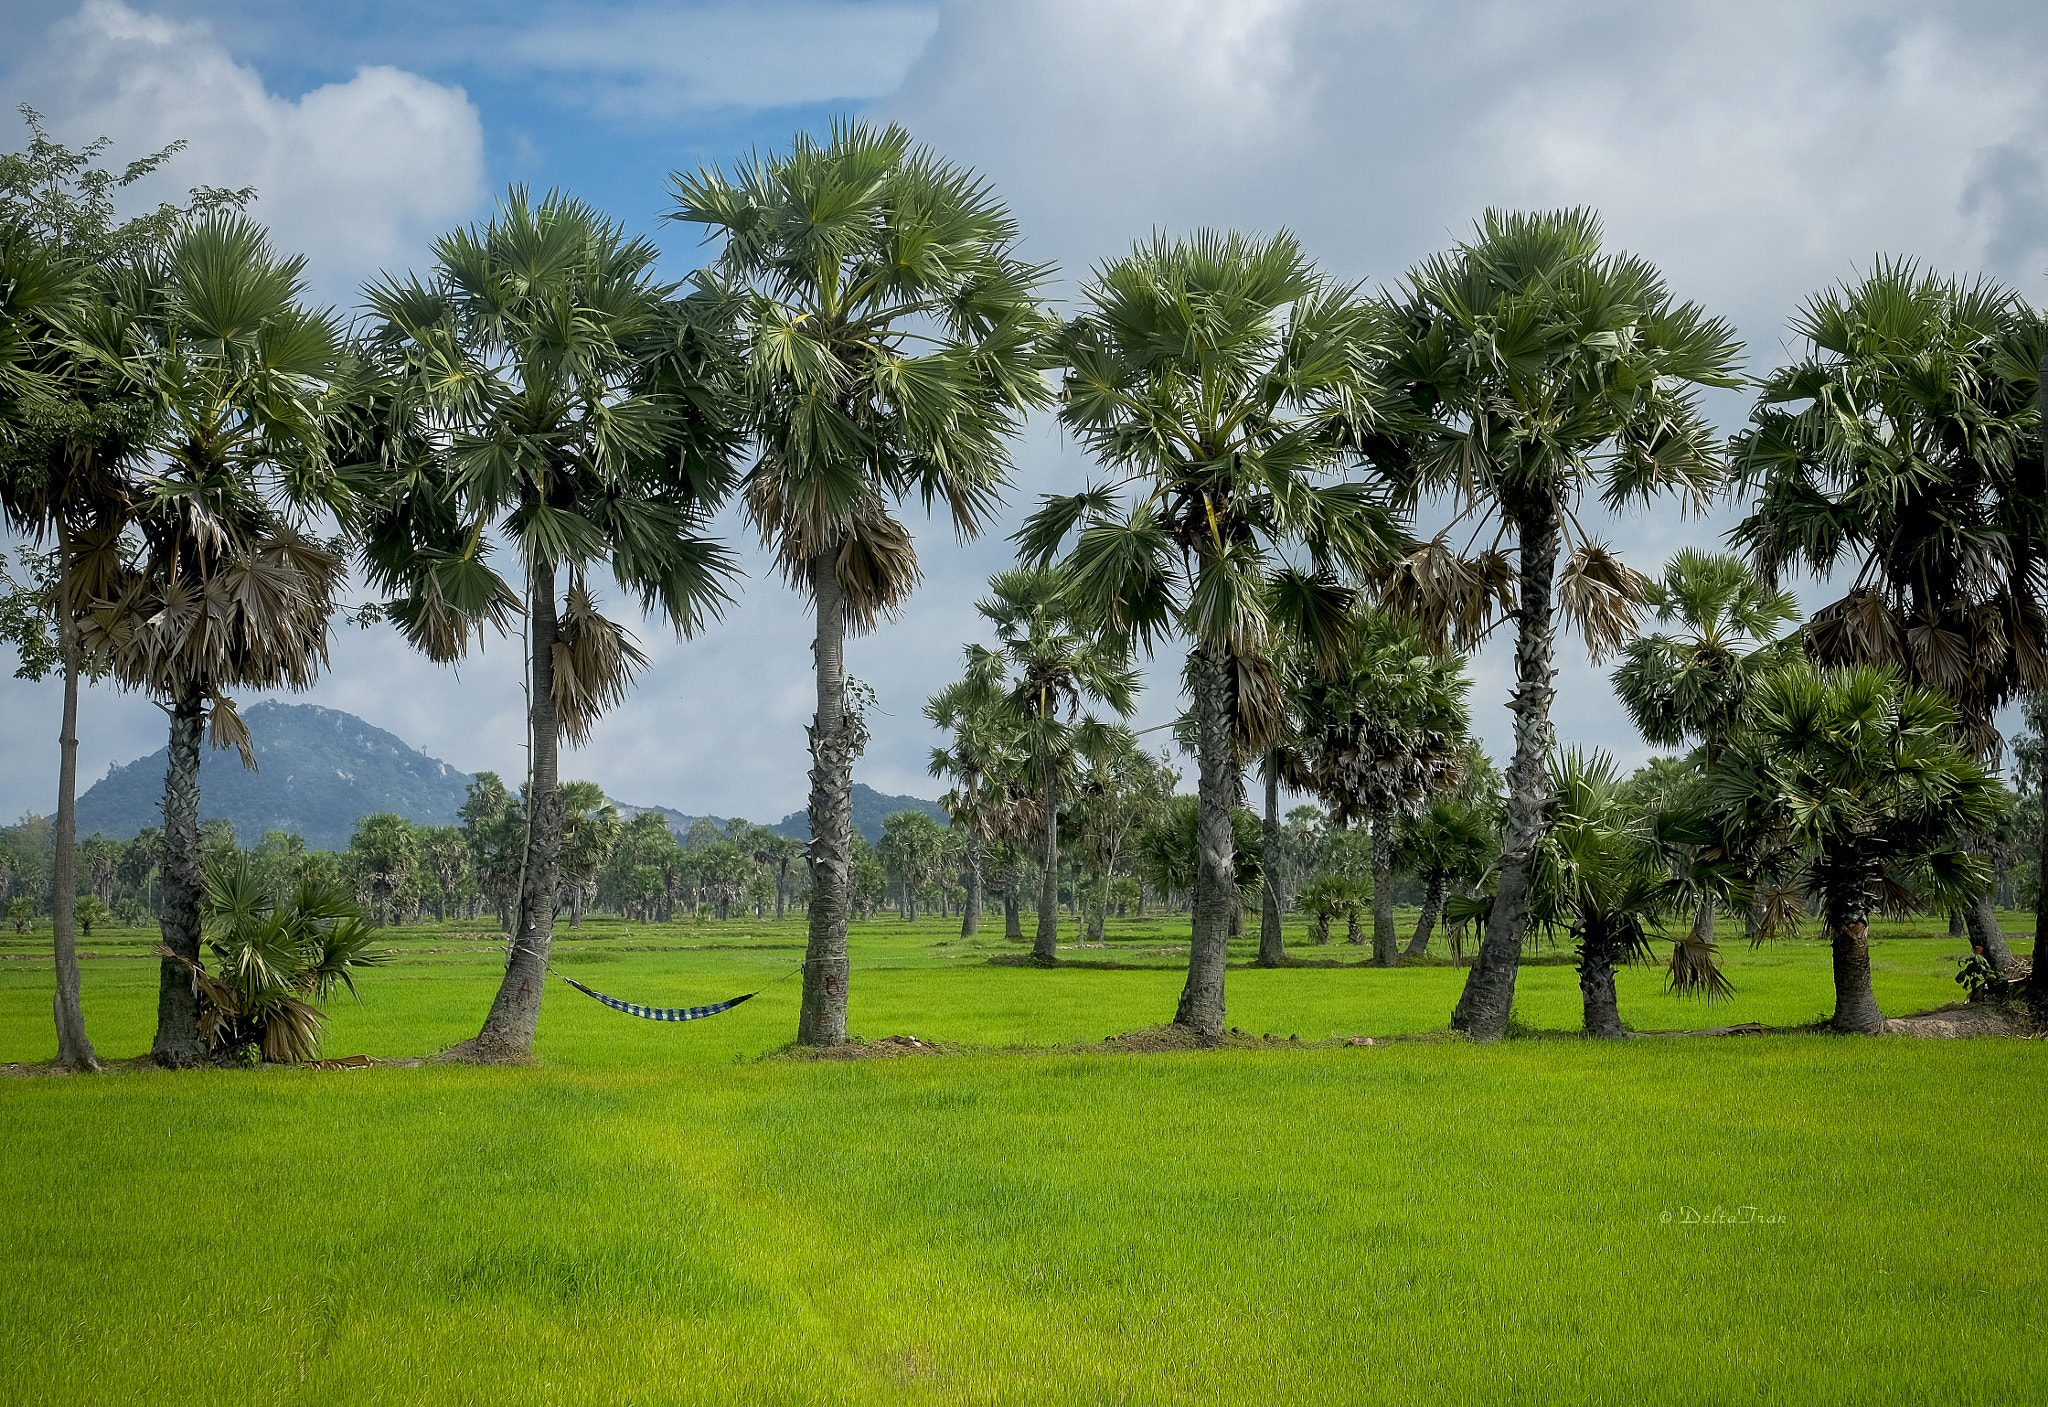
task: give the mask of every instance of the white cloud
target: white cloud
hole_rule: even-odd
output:
[[[769,4],[654,5],[560,10],[535,25],[512,32],[503,42],[502,59],[520,69],[557,76],[571,97],[615,116],[671,115],[693,109],[773,107],[878,97],[893,91],[933,33],[939,15],[933,5],[900,3],[816,3],[788,0]]]
[[[42,52],[18,67],[8,85],[41,109],[58,137],[76,146],[103,134],[114,139],[117,160],[182,139],[189,148],[136,191],[149,199],[176,198],[188,186],[258,187],[254,216],[270,226],[281,248],[308,254],[318,289],[326,297],[350,301],[357,280],[384,267],[410,263],[422,254],[426,240],[474,208],[483,193],[482,123],[464,93],[391,66],[361,67],[349,81],[325,85],[294,99],[270,93],[255,70],[237,63],[204,24],[180,24],[132,9],[117,0],[88,0],[74,17],[56,26]]]

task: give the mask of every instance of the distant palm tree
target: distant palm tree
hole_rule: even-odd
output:
[[[1041,884],[1032,960],[1044,966],[1057,963],[1059,836],[1062,776],[1078,758],[1112,745],[1107,728],[1094,717],[1078,718],[1083,705],[1101,705],[1124,719],[1134,711],[1138,679],[1121,641],[1093,633],[1076,621],[1068,603],[1064,576],[1050,567],[1022,567],[990,577],[990,596],[976,607],[995,628],[1000,643],[994,652],[970,646],[967,673],[991,702],[1000,696],[1019,723],[1038,778],[1043,841]]]
[[[1738,557],[1686,548],[1668,562],[1663,577],[1645,588],[1645,601],[1662,624],[1681,627],[1676,634],[1655,633],[1635,638],[1622,647],[1623,662],[1613,675],[1616,693],[1649,744],[1668,747],[1697,744],[1700,762],[1709,772],[1718,763],[1737,727],[1751,687],[1797,652],[1797,640],[1779,638],[1799,618],[1792,594],[1763,583]],[[1693,924],[1695,941],[1712,943],[1716,902],[1709,892],[1703,896]]]
[[[1391,902],[1396,820],[1417,814],[1435,797],[1460,783],[1473,748],[1465,696],[1471,684],[1461,660],[1433,653],[1417,628],[1379,609],[1360,611],[1349,643],[1330,677],[1313,670],[1291,682],[1301,781],[1323,801],[1337,826],[1367,819],[1371,826],[1374,963],[1391,967],[1398,958]]]
[[[1067,561],[1073,609],[1149,651],[1165,635],[1185,640],[1199,771],[1200,828],[1189,973],[1174,1021],[1212,1038],[1224,1030],[1227,944],[1236,908],[1231,812],[1240,791],[1240,756],[1258,757],[1281,728],[1285,708],[1272,658],[1280,641],[1296,637],[1319,663],[1334,660],[1351,600],[1350,584],[1383,564],[1402,540],[1386,507],[1362,484],[1338,482],[1350,440],[1369,419],[1373,384],[1366,372],[1380,328],[1370,305],[1314,268],[1289,234],[1268,238],[1204,231],[1181,241],[1162,236],[1097,269],[1057,346],[1067,365],[1061,418],[1122,482],[1047,501],[1016,537],[1026,562],[1050,563],[1070,533],[1080,534]]]
[[[1462,787],[1449,795],[1439,797],[1417,815],[1402,817],[1395,831],[1395,863],[1421,880],[1425,889],[1416,927],[1403,954],[1406,958],[1426,955],[1451,886],[1467,887],[1479,884],[1492,860],[1498,855],[1500,808],[1497,798]]]
[[[1643,602],[1644,579],[1576,527],[1575,505],[1590,487],[1613,509],[1671,494],[1702,508],[1725,479],[1716,437],[1698,405],[1699,386],[1736,387],[1740,346],[1728,324],[1674,300],[1658,272],[1637,257],[1602,252],[1600,222],[1589,209],[1532,213],[1487,212],[1474,239],[1424,261],[1408,274],[1408,292],[1386,308],[1390,346],[1378,372],[1388,385],[1405,386],[1419,415],[1360,445],[1413,493],[1447,492],[1460,501],[1479,533],[1493,522],[1492,545],[1472,559],[1450,550],[1447,536],[1416,546],[1383,583],[1384,598],[1452,645],[1470,647],[1495,620],[1513,616],[1517,627],[1514,745],[1497,901],[1451,1024],[1479,1040],[1499,1039],[1508,1025],[1530,897],[1529,868],[1550,804],[1555,617],[1560,610],[1598,656],[1628,639]],[[1513,539],[1513,562],[1498,546]]]
[[[868,631],[906,602],[920,575],[911,536],[894,514],[905,496],[945,505],[960,538],[978,535],[1010,468],[1008,442],[1028,409],[1048,399],[1039,377],[1040,289],[1049,271],[1018,259],[1016,223],[979,179],[915,145],[905,129],[836,122],[824,144],[799,133],[788,152],[747,166],[730,178],[715,168],[672,178],[677,205],[668,218],[704,225],[724,246],[704,282],[735,298],[748,354],[748,406],[761,456],[747,488],[747,512],[792,586],[808,595],[816,612],[817,713],[810,731],[810,935],[798,1036],[805,1045],[836,1045],[845,1039],[852,767],[865,742],[864,724],[847,706],[843,647],[848,630]]]
[[[1023,720],[1002,704],[989,700],[981,682],[971,678],[958,681],[931,697],[924,708],[925,717],[950,736],[947,746],[933,749],[927,769],[934,779],[952,779],[955,785],[939,802],[964,836],[963,856],[967,890],[962,915],[962,937],[976,933],[982,905],[984,854],[988,845],[1001,837],[1006,798],[1001,780],[1024,756]]]
[[[1973,750],[1995,765],[2000,748],[1995,711],[2017,696],[2048,686],[2048,602],[2043,593],[2048,517],[2039,451],[2038,367],[2048,352],[2048,318],[1996,282],[1941,277],[1905,261],[1881,261],[1867,278],[1811,297],[1793,325],[1808,354],[1766,377],[1748,429],[1730,447],[1756,503],[1731,535],[1769,583],[1790,567],[1822,577],[1852,565],[1856,575],[1846,595],[1814,612],[1803,633],[1808,652],[1821,664],[1887,666],[1956,700],[1960,733]],[[1963,907],[1972,940],[2004,972],[2012,961],[1987,888]]]
[[[444,663],[464,656],[475,630],[524,610],[528,645],[530,765],[518,907],[505,976],[477,1037],[456,1048],[459,1059],[524,1060],[537,1028],[560,879],[559,745],[585,742],[600,715],[624,698],[644,657],[625,628],[600,613],[591,577],[606,569],[624,593],[687,637],[723,606],[736,563],[705,528],[730,479],[731,434],[721,393],[729,369],[712,300],[679,300],[652,275],[658,252],[581,202],[554,192],[536,203],[515,187],[488,223],[441,237],[429,279],[386,279],[366,294],[377,323],[364,349],[365,409],[350,424],[350,471],[366,502],[356,515],[370,583],[393,596],[385,609],[415,646]],[[488,565],[491,529],[513,541],[525,571],[517,592]]]

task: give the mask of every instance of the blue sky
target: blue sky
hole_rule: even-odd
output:
[[[305,251],[321,298],[348,308],[363,277],[421,263],[435,233],[483,215],[507,182],[565,186],[661,244],[676,275],[703,257],[691,232],[659,220],[668,173],[778,145],[843,113],[893,120],[987,177],[1019,214],[1030,254],[1075,275],[1156,228],[1287,226],[1342,277],[1385,281],[1464,231],[1486,206],[1595,205],[1613,242],[1659,263],[1677,290],[1736,323],[1759,373],[1786,355],[1784,323],[1804,296],[1888,253],[2001,278],[2048,304],[2048,14],[2038,3],[1839,0],[1829,3],[1446,0],[1432,5],[1343,0],[803,0],[777,4],[314,4],[218,0],[13,0],[0,11],[0,99],[35,104],[68,143],[111,135],[121,158],[181,136],[192,144],[164,180],[260,186],[257,211],[285,246]],[[634,694],[564,766],[632,802],[771,819],[802,806],[809,622],[748,544],[752,581],[728,619],[691,643],[645,632],[654,663]],[[878,686],[883,712],[860,777],[883,791],[931,794],[921,702],[954,674],[978,587],[1007,560],[1001,537],[1039,494],[1079,485],[1089,466],[1043,423],[1021,441],[1010,519],[973,547],[915,521],[928,584],[902,621],[852,648],[851,668]],[[456,675],[421,662],[382,631],[337,633],[334,669],[309,697],[358,714],[465,770],[520,771],[516,649],[494,649]],[[51,808],[54,780],[55,690],[0,680],[0,815]],[[162,716],[144,700],[93,689],[83,708],[82,780],[162,746]],[[1561,739],[1642,757],[1599,668],[1566,650],[1557,709]],[[1714,539],[1732,515],[1691,522],[1661,511],[1606,526],[1633,565],[1654,572],[1678,545]],[[1497,756],[1507,749],[1508,650],[1494,645],[1474,660],[1476,724]],[[1161,659],[1138,722],[1156,724],[1178,711],[1174,661]],[[1729,394],[1715,409],[1732,426],[1746,402]]]

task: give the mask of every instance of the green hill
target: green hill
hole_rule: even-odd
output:
[[[265,700],[244,712],[261,770],[248,773],[235,751],[206,748],[201,759],[201,816],[229,818],[242,844],[254,844],[267,829],[301,834],[311,848],[344,849],[360,816],[391,811],[424,825],[455,825],[470,775],[412,749],[400,739],[348,713],[316,706]],[[117,764],[78,799],[78,834],[128,839],[146,826],[159,826],[168,748],[125,765]]]
[[[921,811],[932,816],[943,825],[950,823],[948,815],[937,803],[906,795],[883,795],[862,783],[855,783],[852,797],[852,823],[870,843],[878,842],[883,834],[882,823],[886,816],[902,810]],[[789,813],[779,824],[770,828],[776,833],[807,841],[810,836],[807,810]]]

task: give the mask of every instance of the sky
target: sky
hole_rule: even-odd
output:
[[[1091,267],[1157,230],[1289,228],[1334,276],[1376,287],[1466,234],[1485,209],[1591,205],[1603,214],[1609,243],[1656,263],[1677,293],[1736,325],[1756,376],[1798,353],[1786,329],[1804,299],[1890,255],[2007,282],[2036,304],[2048,303],[2048,12],[2038,1],[1805,3],[1452,0],[769,0],[765,3],[394,3],[390,0],[10,0],[0,11],[0,98],[29,104],[67,144],[111,137],[116,161],[183,139],[189,145],[137,199],[174,198],[192,184],[258,187],[254,211],[284,248],[305,252],[317,300],[353,316],[365,278],[426,266],[435,235],[486,216],[509,184],[568,188],[659,243],[673,278],[711,257],[692,230],[662,220],[668,176],[774,149],[843,115],[904,123],[923,142],[985,176],[1020,219],[1026,257],[1059,265],[1054,295],[1070,304]],[[737,605],[688,642],[650,624],[638,633],[652,660],[633,693],[562,766],[631,803],[771,821],[804,805],[811,692],[808,613],[730,516],[720,524],[750,569]],[[974,545],[912,515],[927,581],[900,620],[849,646],[849,668],[878,691],[873,740],[855,775],[882,792],[934,795],[923,700],[957,675],[963,641],[982,637],[973,602],[1011,554],[1003,540],[1042,494],[1080,487],[1092,467],[1047,418],[1020,439],[1008,514]],[[351,711],[460,769],[524,772],[517,640],[450,671],[418,659],[384,628],[335,627],[331,669],[304,699]],[[0,816],[54,807],[58,686],[0,679]],[[1555,717],[1561,742],[1607,748],[1627,765],[1646,757],[1600,667],[1563,645]],[[165,718],[147,699],[94,687],[81,703],[81,785],[164,744]],[[1736,512],[1684,519],[1669,507],[1600,526],[1632,566],[1653,574],[1679,546],[1716,544]],[[1472,659],[1474,726],[1497,759],[1508,754],[1511,650],[1503,632]],[[1163,724],[1181,709],[1176,658],[1152,663],[1136,725]],[[1730,391],[1709,401],[1724,429],[1740,425],[1748,398]],[[1809,606],[1833,598],[1826,583],[1799,584]]]

